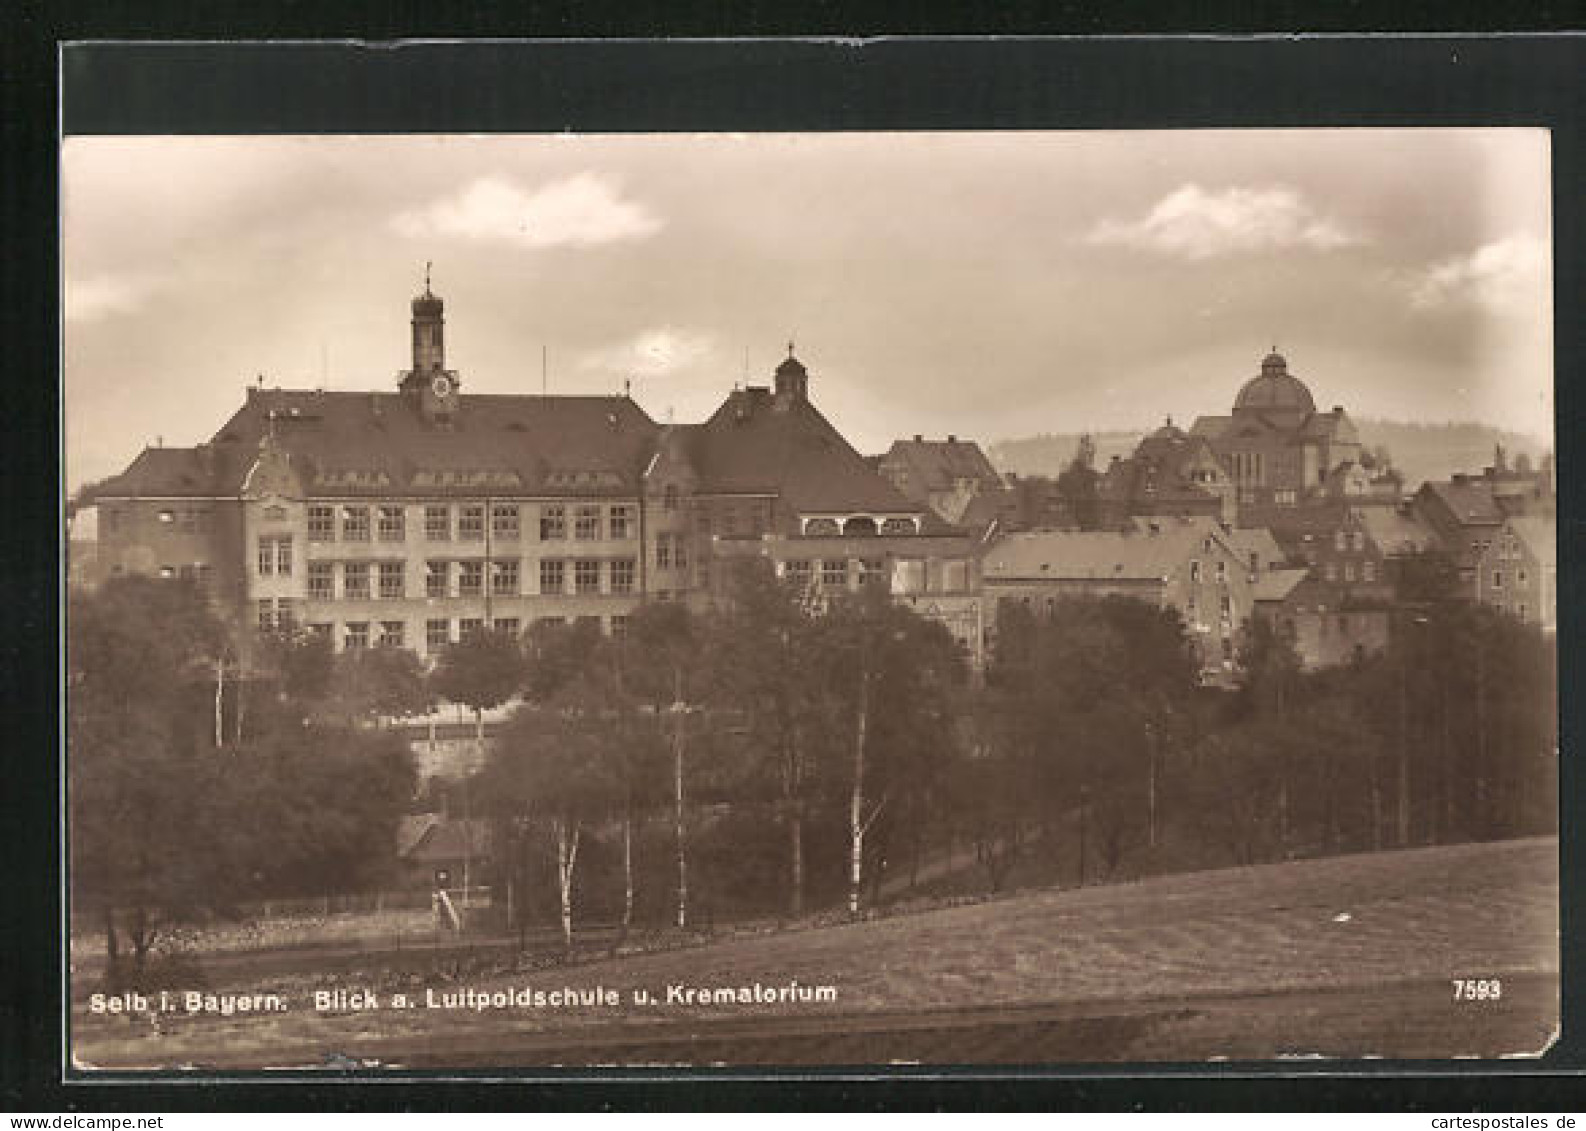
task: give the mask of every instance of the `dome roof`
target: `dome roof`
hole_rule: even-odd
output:
[[[1247,382],[1239,392],[1234,405],[1234,410],[1271,411],[1295,411],[1303,413],[1315,413],[1315,403],[1307,386],[1296,377],[1288,373],[1286,358],[1274,352],[1263,359],[1261,374]]]

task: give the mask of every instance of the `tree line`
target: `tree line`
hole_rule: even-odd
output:
[[[749,561],[729,575],[723,599],[705,613],[674,603],[643,604],[614,637],[582,624],[538,623],[521,639],[486,630],[448,648],[429,671],[411,652],[380,648],[336,655],[316,637],[268,640],[251,679],[227,678],[228,633],[197,598],[171,582],[123,580],[73,599],[69,625],[73,903],[103,920],[112,957],[126,934],[140,963],[157,919],[173,920],[199,906],[330,885],[348,891],[389,877],[395,825],[417,797],[411,758],[398,732],[378,724],[448,700],[471,707],[482,744],[484,711],[515,701],[469,791],[494,830],[490,885],[518,927],[553,923],[571,948],[580,922],[703,927],[719,916],[865,913],[890,891],[1001,890],[1015,884],[1085,883],[1165,871],[1542,832],[1556,828],[1556,673],[1552,640],[1507,616],[1454,601],[1428,600],[1396,612],[1389,649],[1338,669],[1302,671],[1291,641],[1262,621],[1246,627],[1239,692],[1204,688],[1179,616],[1130,599],[1062,600],[1046,615],[1015,604],[999,608],[988,668],[976,679],[946,629],[891,601],[882,586],[821,597]]]

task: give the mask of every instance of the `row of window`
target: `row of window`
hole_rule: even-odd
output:
[[[376,595],[383,600],[406,599],[406,563],[401,561],[361,562],[315,561],[308,563],[307,588],[309,598],[324,602],[336,599],[336,566],[341,568],[341,600],[369,600]],[[484,595],[487,577],[491,595],[518,596],[522,591],[522,571],[519,559],[486,562],[482,560],[430,560],[425,563],[425,598],[476,597]],[[634,593],[637,573],[635,558],[609,560],[593,559],[542,559],[539,563],[539,595],[565,595],[570,572],[574,594],[591,595],[606,593],[623,596]]]
[[[807,588],[818,578],[819,585],[824,588],[846,588],[849,576],[849,559],[824,559],[817,561],[806,559],[789,559],[784,564],[784,576],[801,588]],[[886,581],[885,563],[883,559],[858,559],[858,579],[861,584],[880,584]]]
[[[380,542],[403,542],[407,540],[407,511],[402,505],[316,504],[307,507],[308,539],[314,542],[371,542],[371,533]],[[570,519],[574,539],[584,541],[629,539],[637,533],[632,505],[552,504],[539,508],[539,537],[541,541],[567,540]],[[479,502],[460,505],[433,504],[423,507],[424,540],[433,542],[486,540],[487,505]],[[493,540],[518,541],[522,536],[522,509],[517,503],[499,503],[488,506],[489,532]]]
[[[1339,562],[1329,561],[1324,564],[1324,574],[1327,582],[1336,582],[1340,580],[1340,573],[1344,582],[1351,582],[1357,580],[1356,562],[1344,560],[1341,571]],[[1376,561],[1372,559],[1365,559],[1359,563],[1358,580],[1367,583],[1374,583],[1377,579]]]
[[[342,648],[356,650],[370,647],[405,648],[410,646],[407,622],[398,620],[342,622]],[[464,640],[485,629],[485,618],[432,618],[424,621],[424,643],[426,650],[432,652]],[[522,634],[523,624],[519,617],[502,617],[489,622],[494,631],[513,636]],[[535,623],[575,623],[600,628],[602,618],[593,615],[569,619],[557,617],[536,618]],[[614,614],[609,619],[609,630],[613,636],[625,635],[629,618]],[[333,636],[336,625],[321,622],[307,625],[310,631],[323,636]],[[267,626],[264,619],[264,602],[260,602],[261,629],[287,628],[286,622],[276,621]]]

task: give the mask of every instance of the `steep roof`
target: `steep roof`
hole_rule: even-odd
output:
[[[1282,568],[1265,571],[1259,575],[1253,589],[1253,599],[1257,602],[1281,602],[1289,599],[1308,576],[1309,570],[1305,568]]]
[[[896,440],[881,460],[883,466],[900,467],[907,473],[909,485],[925,491],[951,491],[959,479],[971,479],[988,488],[1000,487],[1001,478],[977,442],[951,438],[944,440],[928,440],[917,438],[913,440]]]
[[[1287,556],[1270,530],[1264,527],[1236,527],[1227,532],[1227,538],[1245,561],[1254,553],[1262,570],[1269,570],[1286,562]]]
[[[93,492],[94,497],[201,497],[216,495],[220,470],[212,453],[199,448],[145,448],[123,472],[99,485]]]
[[[1460,524],[1495,525],[1502,522],[1504,515],[1493,496],[1491,484],[1486,480],[1475,478],[1463,478],[1458,480],[1426,481],[1420,489],[1442,504],[1454,520]]]
[[[1424,551],[1438,546],[1440,540],[1434,530],[1412,513],[1404,513],[1393,507],[1371,506],[1358,508],[1354,511],[1360,518],[1368,534],[1384,554],[1395,555]]]
[[[778,494],[794,512],[804,513],[855,509],[910,514],[922,514],[922,507],[904,496],[878,474],[807,399],[799,397],[774,398],[769,389],[753,386],[732,392],[707,422],[691,430],[688,440],[689,454],[704,493]]]
[[[310,494],[383,496],[395,493],[422,495],[478,494],[482,488],[510,494],[593,494],[631,492],[658,428],[629,397],[463,394],[450,426],[431,425],[401,393],[254,389],[209,445],[199,447],[187,466],[208,462],[213,493],[236,494],[267,432],[290,458]],[[161,483],[139,476],[140,494],[160,493],[183,467],[174,460],[159,466]]]
[[[1195,552],[1196,544],[1214,530],[1216,524],[1203,520],[1166,519],[1159,524],[1159,533],[1127,531],[1083,532],[1061,531],[1010,534],[993,545],[983,561],[982,576],[987,580],[1104,579],[1160,581]],[[1149,522],[1138,529],[1148,532]]]

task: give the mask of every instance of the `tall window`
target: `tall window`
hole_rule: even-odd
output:
[[[516,541],[520,539],[520,512],[517,504],[497,504],[492,506],[492,536],[498,540]]]
[[[481,633],[484,629],[485,623],[482,618],[461,618],[459,622],[459,639],[465,641]]]
[[[562,540],[566,539],[566,510],[562,504],[544,506],[541,511],[540,520],[540,537],[541,541]]]
[[[824,588],[841,588],[845,586],[847,581],[847,561],[843,559],[824,559],[821,564],[821,583]]]
[[[262,576],[276,574],[283,576],[291,576],[293,563],[292,540],[291,536],[262,536],[258,539],[257,556],[257,571]]]
[[[1348,536],[1347,532],[1340,530],[1335,533],[1335,550],[1342,552],[1348,549]]]
[[[619,639],[625,638],[628,634],[629,628],[629,617],[621,614],[610,617],[610,632],[612,637]]]
[[[257,601],[257,628],[260,633],[272,633],[276,628],[273,600],[269,598],[262,598]]]
[[[379,562],[379,593],[382,600],[401,599],[405,595],[404,572],[404,562]]]
[[[1368,558],[1361,563],[1362,580],[1366,582],[1374,582],[1376,577],[1376,564],[1373,560]]]
[[[289,632],[295,629],[299,621],[297,604],[292,598],[277,598],[276,604],[277,612],[277,625],[280,630]]]
[[[428,619],[426,623],[426,648],[431,651],[448,646],[451,642],[450,623],[449,619]]]
[[[687,543],[685,536],[681,533],[674,536],[673,545],[673,559],[675,568],[680,570],[688,568],[688,561]]]
[[[632,508],[627,505],[613,505],[609,512],[609,537],[613,540],[625,540],[631,537],[632,523]]]
[[[369,644],[369,622],[349,622],[345,624],[344,647],[349,650],[367,648]]]
[[[595,594],[600,592],[600,562],[596,560],[580,560],[575,563],[574,577],[575,581],[575,592],[582,594]]]
[[[343,508],[342,536],[344,541],[357,542],[368,542],[370,535],[370,518],[369,507],[365,505],[348,505]]]
[[[343,596],[345,600],[366,600],[370,599],[369,563],[359,562],[346,562],[343,567]]]
[[[1503,575],[1501,570],[1493,570],[1491,576],[1491,580],[1492,588],[1497,589],[1501,589],[1503,585]]]
[[[449,505],[426,505],[425,510],[425,538],[430,541],[449,541],[451,537],[451,528],[450,509]]]
[[[465,504],[460,507],[458,526],[458,540],[463,541],[482,541],[484,537],[484,506],[480,504]]]
[[[552,559],[542,559],[539,566],[540,576],[539,590],[541,594],[562,594],[565,590],[565,564],[562,560]]]
[[[792,559],[785,562],[785,577],[799,588],[803,589],[809,586],[812,576],[812,563],[806,559]]]
[[[599,506],[583,505],[576,508],[575,529],[575,538],[579,540],[597,540],[600,536],[601,514]]]
[[[1343,568],[1343,574],[1345,582],[1353,582],[1355,579],[1355,563],[1352,561],[1345,561]]]
[[[432,598],[446,598],[449,594],[449,562],[442,560],[431,560],[426,563],[426,596]]]
[[[380,628],[379,646],[391,648],[405,648],[405,623],[401,621],[381,621]]]
[[[520,564],[516,559],[492,562],[492,593],[501,596],[517,596],[520,588]]]
[[[634,589],[636,566],[634,559],[615,559],[610,564],[610,574],[611,592],[615,594],[631,594]]]
[[[460,597],[474,597],[481,596],[483,591],[484,563],[480,561],[465,561],[459,563],[460,570],[458,590]]]
[[[307,508],[307,525],[309,542],[331,542],[335,540],[335,523],[333,507],[326,505],[312,505]]]
[[[333,563],[321,561],[310,561],[307,567],[307,592],[310,599],[327,601],[333,599]]]
[[[1191,560],[1189,564],[1190,566],[1189,575],[1191,583],[1198,583],[1201,577],[1200,564],[1199,560]]]
[[[380,540],[386,542],[400,542],[405,540],[405,509],[401,506],[388,506],[379,507],[378,532]]]
[[[1226,562],[1223,559],[1216,562],[1216,574],[1218,583],[1225,583],[1227,578]]]
[[[678,487],[674,484],[667,484],[664,489],[663,494],[663,509],[670,512],[677,510],[679,499]]]
[[[860,585],[883,585],[886,581],[885,559],[877,558],[860,559]],[[961,589],[964,585],[948,588]],[[954,563],[961,566],[963,563]],[[964,572],[961,568],[960,573]]]
[[[515,638],[521,634],[521,622],[519,618],[511,617],[509,618],[498,618],[493,622],[493,627],[496,632]]]
[[[668,533],[657,534],[655,554],[657,569],[670,569],[672,564],[672,535]]]

